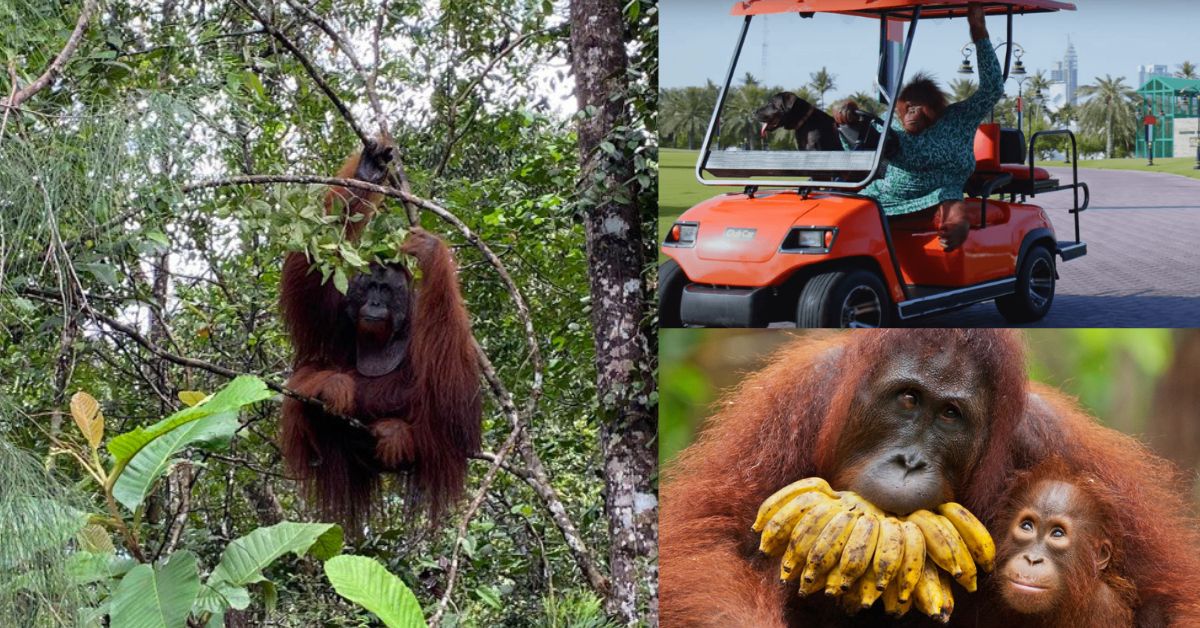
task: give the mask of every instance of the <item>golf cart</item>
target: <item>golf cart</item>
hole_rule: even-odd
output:
[[[962,0],[751,0],[735,2],[732,12],[745,20],[695,167],[701,184],[741,188],[704,201],[685,212],[669,229],[661,250],[669,259],[659,267],[660,326],[756,327],[791,319],[800,327],[877,327],[991,300],[1009,323],[1028,323],[1044,318],[1054,299],[1057,260],[1068,261],[1086,255],[1086,244],[1079,237],[1079,215],[1090,202],[1087,185],[1078,181],[1076,137],[1067,129],[1039,131],[1026,141],[1021,131],[983,123],[975,138],[976,170],[966,188],[967,195],[983,200],[982,221],[973,225],[965,244],[949,253],[942,250],[934,225],[902,221],[890,223],[878,201],[855,192],[883,175],[889,142],[882,141],[870,151],[788,150],[713,150],[714,137],[753,15],[796,13],[803,19],[826,13],[869,17],[880,21],[880,63],[875,87],[885,105],[883,128],[890,128],[917,25],[920,20],[964,16],[968,5]],[[1069,137],[1073,180],[1063,184],[1035,164],[1037,141],[1053,134]],[[1040,194],[1066,190],[1073,191],[1074,240],[1060,240],[1042,208],[1027,201]],[[990,0],[983,3],[986,14],[1007,16],[1007,41],[1012,41],[1013,16],[1075,9],[1072,4],[1050,0]],[[1003,75],[1007,79],[1013,46],[1004,46]],[[908,22],[907,34],[901,47],[902,23]]]

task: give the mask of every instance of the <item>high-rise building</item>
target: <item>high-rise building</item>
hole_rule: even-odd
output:
[[[1051,68],[1049,80],[1052,85],[1061,84],[1062,88],[1056,92],[1061,95],[1061,102],[1056,105],[1068,104],[1077,105],[1076,94],[1078,87],[1078,57],[1074,46],[1068,37],[1068,46],[1063,60],[1055,62],[1055,67]]]
[[[1142,65],[1138,66],[1138,82],[1135,89],[1139,89],[1146,84],[1146,82],[1155,77],[1170,77],[1171,75],[1167,66],[1155,64],[1156,65]]]
[[[1077,104],[1076,97],[1076,93],[1078,86],[1078,57],[1074,46],[1068,36],[1068,45],[1062,67],[1062,80],[1066,85],[1066,101],[1073,105]]]

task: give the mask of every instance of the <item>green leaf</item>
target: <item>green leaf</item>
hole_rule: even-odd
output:
[[[243,610],[249,606],[250,600],[249,591],[244,587],[236,586],[223,582],[212,586],[205,584],[201,585],[199,592],[193,605],[193,613],[198,614],[202,612],[215,613],[222,613],[231,608]]]
[[[261,380],[254,376],[244,375],[236,378],[215,394],[207,401],[195,406],[183,409],[155,424],[147,427],[140,427],[111,439],[107,446],[110,453],[120,462],[127,462],[142,448],[155,439],[184,424],[215,414],[238,409],[243,406],[269,398],[272,394]]]
[[[344,244],[339,245],[339,251],[343,259],[349,264],[354,267],[359,268],[363,267],[367,265],[360,255],[350,247]]]
[[[341,550],[343,539],[342,529],[336,524],[297,523],[285,521],[269,527],[257,529],[229,544],[222,555],[221,560],[208,579],[208,584],[215,587],[221,583],[228,583],[238,587],[265,580],[262,570],[283,554],[290,552],[300,555],[310,553],[319,560],[324,560]]]
[[[188,550],[173,553],[166,563],[155,568],[147,564],[138,565],[124,577],[112,596],[111,621],[112,628],[169,628],[184,627],[200,586],[196,557]]]
[[[329,559],[324,566],[326,574],[338,594],[375,614],[390,628],[422,628],[427,626],[417,598],[404,582],[390,572],[376,560],[361,556],[344,555]]]
[[[113,488],[113,496],[130,511],[134,511],[149,493],[155,482],[169,467],[174,456],[190,444],[197,442],[204,442],[231,437],[239,428],[238,413],[231,410],[208,416],[182,425],[150,442],[136,453],[119,476]]]
[[[335,269],[333,278],[334,284],[338,291],[345,295],[348,288],[348,278],[343,268],[339,267]]]

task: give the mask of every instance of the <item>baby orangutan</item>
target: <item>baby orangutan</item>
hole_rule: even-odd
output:
[[[1044,627],[1081,626],[1129,627],[1134,625],[1133,609],[1138,597],[1133,584],[1122,575],[1123,556],[1120,533],[1113,528],[1115,499],[1094,479],[1070,473],[1060,463],[1050,462],[1037,467],[1027,474],[1013,492],[1008,516],[1000,518],[1008,527],[996,532],[998,569],[992,579],[995,594],[990,597],[998,608],[983,615],[994,622],[987,625]]]

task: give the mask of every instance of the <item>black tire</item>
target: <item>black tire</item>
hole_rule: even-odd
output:
[[[659,310],[659,327],[666,328],[678,328],[683,327],[681,316],[681,301],[683,289],[688,282],[687,278],[676,261],[670,259],[659,265],[658,288]]]
[[[1054,254],[1045,245],[1034,245],[1026,253],[1018,272],[1015,293],[994,300],[998,310],[1008,323],[1015,324],[1031,323],[1042,319],[1050,309],[1054,298],[1056,274]]]
[[[885,327],[891,323],[892,306],[885,286],[877,274],[864,270],[844,270],[815,275],[805,285],[798,300],[796,317],[797,327],[823,327],[827,328],[862,327]]]

